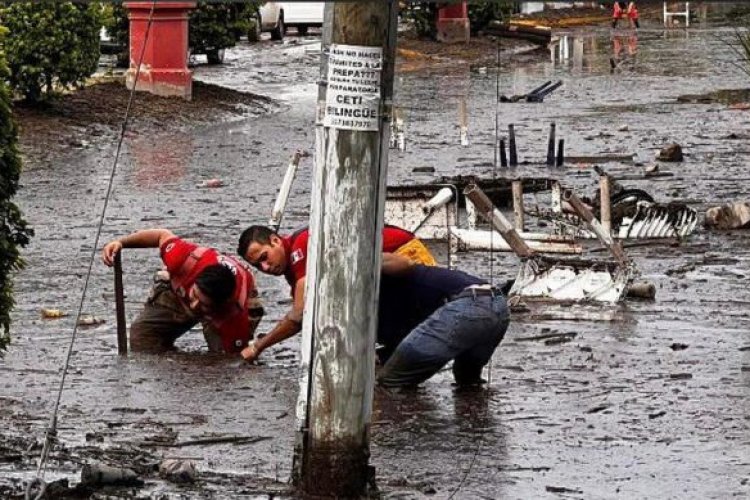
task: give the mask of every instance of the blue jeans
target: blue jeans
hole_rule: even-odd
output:
[[[408,386],[418,384],[428,379],[446,365],[450,360],[454,360],[453,371],[456,382],[460,385],[470,384],[479,382],[482,368],[489,362],[497,346],[503,338],[510,320],[506,299],[502,294],[481,295],[458,298],[439,308],[409,333],[398,345],[378,375],[378,384],[387,387]]]

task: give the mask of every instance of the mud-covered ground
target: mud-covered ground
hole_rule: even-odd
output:
[[[641,246],[628,252],[658,289],[656,302],[628,302],[619,309],[616,321],[535,321],[516,316],[492,363],[487,390],[463,393],[452,388],[450,372],[438,374],[415,393],[376,394],[371,451],[379,486],[385,498],[742,498],[750,495],[750,349],[747,284],[750,237],[746,232],[720,233],[699,230],[680,246]],[[590,164],[574,163],[552,170],[528,164],[508,171],[493,168],[496,108],[502,135],[508,123],[516,123],[521,160],[540,160],[544,156],[548,123],[553,119],[570,155],[635,153],[636,163],[602,165],[664,201],[683,200],[698,209],[747,197],[750,112],[717,101],[677,100],[682,95],[750,87],[747,77],[731,66],[732,54],[719,39],[732,31],[709,26],[670,31],[648,24],[638,32],[588,28],[570,32],[571,59],[552,63],[546,54],[515,62],[502,44],[499,79],[493,67],[462,60],[397,74],[396,101],[406,121],[407,151],[390,154],[389,183],[427,182],[442,175],[467,174],[506,176],[552,175],[580,189],[593,189],[597,181]],[[112,274],[96,261],[83,311],[106,322],[80,331],[60,407],[58,445],[53,451],[45,478],[77,480],[82,462],[96,460],[135,467],[148,481],[142,489],[109,492],[121,496],[179,498],[238,498],[287,493],[293,443],[298,341],[292,340],[265,354],[259,367],[206,354],[199,331],[180,340],[181,353],[168,356],[116,356]],[[273,98],[273,111],[242,120],[165,129],[138,122],[127,136],[102,230],[102,241],[144,227],[165,226],[182,235],[231,252],[242,228],[267,219],[288,159],[295,149],[312,149],[319,46],[313,37],[240,47],[228,52],[225,67],[196,67],[196,80]],[[53,405],[73,319],[41,320],[40,308],[53,306],[73,313],[79,304],[109,177],[114,145],[101,140],[96,148],[67,148],[47,159],[29,150],[18,201],[37,233],[25,254],[28,265],[16,280],[17,302],[11,349],[0,363],[0,496],[19,495],[24,481],[34,477],[38,448]],[[124,257],[128,318],[135,317],[159,262],[156,251],[128,250]],[[518,260],[511,255],[478,253],[458,255],[458,267],[496,281],[514,276]],[[177,486],[158,480],[152,466],[164,457],[192,458],[202,477],[194,486]],[[283,226],[288,230],[306,222],[310,196],[311,160],[304,158]],[[257,276],[269,314],[260,331],[266,331],[286,311],[288,292],[282,279]],[[674,176],[640,181],[643,166],[652,163],[657,149],[671,140],[684,145],[685,163],[661,165]],[[559,79],[565,84],[542,104],[494,104],[497,93],[521,94],[547,80]],[[468,110],[470,147],[459,146],[459,109],[464,99]],[[570,342],[554,343],[525,339],[547,333],[570,333]],[[237,443],[189,444],[192,439],[244,437]],[[208,189],[197,187],[207,178],[224,179],[225,187]],[[433,166],[435,174],[411,173],[416,166]],[[610,57],[624,61],[611,72]],[[135,109],[149,101],[139,94]]]

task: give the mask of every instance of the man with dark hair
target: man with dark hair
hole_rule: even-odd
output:
[[[116,255],[123,248],[159,248],[165,268],[157,273],[154,285],[144,308],[132,325],[130,331],[130,346],[134,351],[149,352],[160,352],[174,348],[174,341],[198,323],[202,323],[204,336],[211,352],[240,353],[252,338],[263,315],[263,311],[251,271],[245,264],[234,258],[223,255],[214,249],[199,246],[179,238],[167,229],[146,229],[106,243],[102,251],[102,261],[112,267]]]
[[[284,275],[291,288],[293,307],[268,335],[252,342],[243,350],[242,355],[248,361],[255,360],[263,350],[292,336],[300,331],[304,306],[304,294],[309,230],[305,227],[287,236],[281,236],[270,228],[263,226],[251,226],[241,234],[238,246],[238,254],[257,269],[265,273],[277,276]],[[429,251],[413,233],[394,226],[387,225],[382,232],[382,248],[384,253],[400,255],[411,261],[431,266],[437,264]]]

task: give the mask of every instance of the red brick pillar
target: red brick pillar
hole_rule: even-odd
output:
[[[437,40],[441,42],[448,43],[468,42],[470,38],[470,25],[468,15],[467,2],[464,1],[446,6],[439,9],[436,23],[437,33]]]
[[[147,41],[136,89],[163,96],[179,96],[190,100],[192,95],[192,72],[187,68],[188,50],[188,15],[190,10],[196,7],[196,1],[158,1],[155,6],[149,35]],[[126,74],[126,87],[131,90],[134,83],[138,63],[141,57],[153,1],[129,1],[124,3],[130,20],[130,67]]]

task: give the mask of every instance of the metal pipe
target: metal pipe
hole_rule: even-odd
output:
[[[126,326],[123,285],[122,272],[121,251],[115,255],[114,262],[114,276],[117,334],[118,354],[123,355],[127,355],[128,351],[128,343]]]
[[[524,217],[523,190],[523,186],[522,182],[517,180],[512,182],[512,194],[514,214],[515,229],[519,232],[523,232],[525,230]]]
[[[513,123],[508,125],[509,133],[509,154],[510,158],[509,165],[512,167],[516,167],[518,163],[518,159],[516,147],[516,140],[514,127]]]
[[[516,254],[523,259],[531,257],[535,254],[529,247],[499,210],[497,210],[483,191],[475,184],[469,184],[464,191],[464,195],[472,201],[480,214],[490,223],[491,227],[500,233]]]
[[[477,250],[475,251],[488,250],[498,252],[508,252],[512,250],[509,244],[504,240],[502,235],[495,231],[478,230],[474,230],[455,227],[450,227],[450,238],[458,241],[456,247],[466,251]],[[531,240],[525,241],[532,251],[536,251],[544,253],[567,254],[581,254],[583,250],[581,246],[574,242],[552,241],[552,238],[548,241],[541,239],[535,240]]]
[[[293,155],[288,166],[272,211],[271,217],[268,224],[272,229],[276,230],[280,227],[286,205],[294,178],[295,178],[301,156],[301,152],[298,150]]]
[[[610,179],[608,175],[602,175],[599,180],[600,188],[600,209],[601,223],[603,228],[606,233],[611,235],[612,230],[611,211],[610,183]]]
[[[599,221],[595,218],[593,214],[569,188],[563,191],[562,197],[563,201],[567,202],[582,219],[586,222],[589,227],[608,248],[619,264],[623,265],[627,264],[629,260],[620,245],[614,241],[610,233],[606,232]]]
[[[547,154],[547,158],[546,162],[547,166],[555,166],[555,137],[556,125],[554,122],[550,124],[550,132],[549,136]]]
[[[452,200],[453,196],[453,190],[448,187],[444,187],[437,192],[432,198],[425,203],[423,210],[426,213],[431,213],[436,209],[444,206]]]
[[[564,145],[565,141],[562,137],[558,142],[558,147],[556,161],[556,166],[559,167],[563,166],[565,158],[564,153]]]
[[[465,98],[461,98],[459,102],[459,114],[460,136],[460,142],[461,146],[469,146],[468,131],[468,118],[467,107]]]

